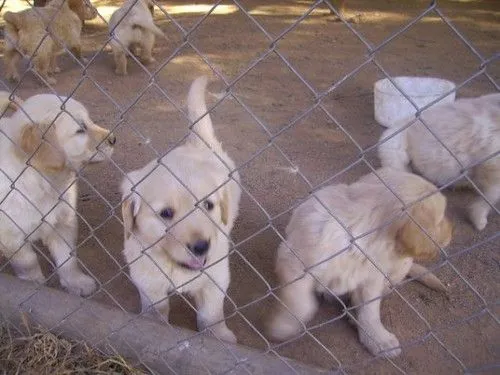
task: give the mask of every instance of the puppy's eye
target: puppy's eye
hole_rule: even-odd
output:
[[[82,134],[86,132],[87,128],[87,126],[83,120],[79,120],[81,121],[78,121],[79,128],[76,132],[76,134]]]
[[[204,207],[207,211],[211,211],[214,207],[214,206],[213,202],[209,200],[205,200],[203,203]]]
[[[174,209],[173,209],[169,207],[164,209],[160,212],[160,216],[165,219],[172,219],[174,216]]]

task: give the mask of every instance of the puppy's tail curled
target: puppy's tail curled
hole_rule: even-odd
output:
[[[447,287],[432,273],[425,267],[419,264],[413,263],[407,275],[431,289],[441,292],[447,293]]]
[[[220,144],[215,136],[211,118],[209,113],[207,113],[207,108],[205,100],[205,92],[208,82],[208,78],[205,76],[201,76],[196,79],[192,83],[188,94],[187,103],[189,120],[194,124],[189,139],[192,143],[203,143],[200,138],[204,140],[211,148],[217,150],[221,148]]]
[[[138,20],[133,20],[134,24],[133,22],[132,28],[137,28],[149,31],[153,33],[155,35],[162,38],[167,38],[166,36],[161,29],[156,26],[153,22],[145,22],[141,19],[136,19]]]
[[[407,131],[405,130],[393,136],[393,134],[397,131],[397,127],[393,128],[390,128],[383,132],[382,136],[380,138],[381,143],[378,147],[378,153],[383,167],[389,167],[404,171],[409,171],[410,158],[408,151]]]

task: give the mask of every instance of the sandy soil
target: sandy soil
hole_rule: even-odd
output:
[[[500,1],[439,1],[439,9],[474,47],[475,54],[433,10],[405,32],[393,39],[370,57],[366,45],[344,25],[335,21],[323,4],[296,26],[295,22],[309,8],[310,1],[238,1],[241,5],[252,15],[254,22],[227,0],[221,11],[202,20],[206,8],[181,7],[189,2],[162,0],[172,19],[156,11],[157,22],[169,38],[156,44],[155,53],[158,62],[146,69],[129,60],[129,77],[116,77],[106,43],[106,29],[101,21],[88,22],[84,29],[85,55],[93,60],[85,71],[64,55],[55,91],[66,96],[71,93],[88,107],[95,121],[115,130],[119,144],[111,162],[86,169],[82,175],[78,212],[81,216],[79,255],[86,267],[103,285],[94,298],[133,312],[139,309],[137,292],[126,276],[121,254],[122,244],[119,184],[124,172],[139,167],[170,148],[186,133],[187,119],[176,107],[182,106],[191,80],[201,74],[212,74],[214,81],[209,91],[220,92],[228,82],[238,81],[231,88],[246,108],[233,99],[225,99],[212,113],[218,136],[239,167],[245,190],[233,237],[236,246],[231,256],[232,281],[226,306],[229,326],[236,332],[240,343],[262,349],[270,348],[260,332],[273,299],[269,288],[278,285],[273,270],[275,251],[289,216],[288,209],[313,187],[334,176],[331,182],[350,181],[369,171],[366,162],[379,166],[374,152],[360,152],[376,142],[383,129],[373,118],[373,83],[384,76],[376,63],[392,75],[420,75],[442,77],[465,85],[459,89],[457,96],[474,96],[498,90],[500,63],[498,58],[483,69],[496,83],[497,89],[483,73],[468,81],[483,68],[477,54],[486,59],[500,52]],[[465,369],[491,372],[498,363],[500,335],[497,316],[499,296],[499,214],[493,214],[486,229],[479,233],[466,221],[464,207],[473,195],[467,191],[448,191],[450,214],[456,223],[455,237],[436,274],[450,286],[449,299],[414,282],[398,287],[403,299],[394,292],[383,301],[382,313],[384,322],[403,344],[403,355],[391,362],[374,358],[358,343],[355,330],[348,324],[340,305],[324,304],[311,324],[313,337],[305,336],[277,348],[275,352],[316,366],[360,373],[458,373]],[[353,0],[347,2],[347,16],[359,15],[359,22],[351,26],[372,47],[378,46],[427,8],[429,1]],[[175,324],[195,329],[195,313],[177,296],[170,319]],[[16,91],[22,98],[47,90],[29,73]],[[103,15],[108,15],[116,1],[92,1]],[[187,39],[204,58],[186,43],[180,27],[187,31],[202,21]],[[335,83],[336,88],[317,105],[316,98]],[[269,39],[284,35],[275,44]],[[48,284],[58,287],[54,277]],[[14,88],[1,80],[0,86]]]

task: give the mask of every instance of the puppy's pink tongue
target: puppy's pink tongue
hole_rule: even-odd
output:
[[[202,256],[204,257],[191,257],[187,264],[191,269],[198,270],[203,268],[205,264],[206,260],[206,257]]]

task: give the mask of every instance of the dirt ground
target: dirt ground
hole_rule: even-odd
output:
[[[231,257],[232,280],[226,305],[229,327],[236,332],[240,344],[268,350],[268,343],[260,333],[273,298],[268,289],[277,285],[273,265],[279,238],[289,218],[288,209],[313,187],[334,176],[331,182],[349,182],[369,171],[363,160],[379,166],[374,152],[361,153],[361,149],[374,144],[383,130],[373,118],[373,83],[384,76],[375,62],[392,75],[417,75],[442,77],[461,84],[482,69],[481,61],[434,11],[383,46],[363,68],[355,70],[370,57],[366,46],[343,24],[334,21],[324,4],[290,29],[313,2],[297,0],[238,1],[262,27],[258,27],[229,0],[188,35],[188,39],[228,83],[239,78],[232,90],[253,115],[234,99],[225,99],[211,114],[220,140],[238,165],[245,191],[232,237],[236,245]],[[184,36],[176,24],[189,31],[209,8],[198,2],[196,8],[186,1],[160,1],[173,19],[156,11],[157,24],[169,35],[167,40],[157,41],[154,53],[158,62],[147,69],[156,73],[154,82],[144,69],[129,59],[129,77],[115,77],[110,53],[105,47],[107,35],[103,21],[89,21],[84,28],[84,53],[92,62],[84,72],[67,55],[61,58],[62,70],[54,89],[62,95],[72,94],[86,105],[95,121],[115,130],[119,144],[111,162],[83,171],[78,212],[81,216],[79,255],[86,267],[104,286],[93,298],[133,312],[139,309],[138,295],[123,271],[119,184],[124,172],[140,167],[175,144],[186,133],[187,121],[176,107],[183,106],[189,83],[200,74],[212,74],[211,93],[226,88],[192,47],[183,44]],[[477,233],[465,218],[465,206],[473,195],[467,191],[448,191],[449,213],[455,221],[455,236],[436,273],[450,288],[449,299],[416,283],[407,283],[398,288],[404,299],[393,293],[384,300],[382,308],[383,322],[400,338],[404,353],[395,360],[375,359],[359,344],[355,330],[343,316],[341,306],[323,303],[311,325],[315,339],[305,336],[277,348],[275,352],[312,365],[358,373],[385,373],[408,372],[421,374],[456,373],[465,371],[493,373],[499,363],[500,332],[498,323],[500,215],[491,213],[486,230]],[[500,1],[438,1],[439,9],[485,60],[497,53],[497,58],[483,68],[497,84],[496,88],[482,73],[459,89],[457,96],[474,96],[497,91],[500,78]],[[371,45],[376,47],[426,9],[430,1],[348,0],[347,16],[360,15],[353,28]],[[195,329],[195,313],[177,296],[170,319],[173,324]],[[16,91],[22,98],[47,90],[29,73]],[[289,128],[289,124],[316,103],[316,97],[334,84],[339,84],[319,105]],[[103,16],[108,17],[116,1],[93,0]],[[261,28],[274,38],[289,30],[278,42],[272,44]],[[329,110],[335,121],[321,109]],[[354,168],[343,170],[358,160]],[[54,277],[48,284],[57,286]]]

